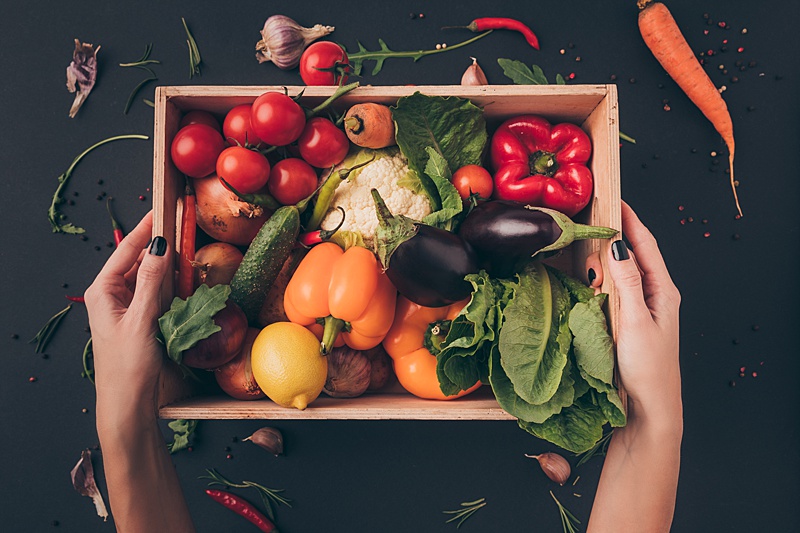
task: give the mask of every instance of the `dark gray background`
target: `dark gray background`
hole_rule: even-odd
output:
[[[622,130],[639,141],[621,146],[623,197],[634,206],[657,237],[683,299],[681,353],[684,382],[685,436],[674,531],[793,531],[799,497],[797,352],[796,331],[798,295],[798,56],[792,30],[800,12],[796,1],[761,7],[749,2],[674,0],[668,3],[694,50],[717,50],[707,67],[716,85],[723,85],[736,130],[739,192],[746,217],[737,221],[722,157],[716,165],[709,153],[724,148],[718,134],[661,69],[639,37],[635,1],[573,2],[551,0],[534,3],[508,1],[443,3],[309,2],[18,2],[5,7],[0,35],[3,62],[0,194],[4,235],[0,256],[7,279],[2,285],[2,413],[0,512],[3,531],[112,531],[113,524],[98,519],[90,501],[71,490],[69,472],[84,448],[96,445],[93,388],[81,375],[80,353],[88,336],[85,310],[78,304],[67,317],[43,360],[26,342],[47,318],[64,306],[63,293],[81,293],[109,256],[110,229],[104,204],[94,198],[103,191],[116,198],[115,209],[127,230],[149,209],[152,143],[137,141],[116,142],[92,154],[78,167],[66,192],[77,204],[63,208],[73,222],[88,228],[89,241],[51,233],[45,215],[58,176],[81,150],[104,137],[125,133],[152,133],[152,110],[141,103],[141,96],[152,97],[154,83],[147,86],[127,117],[121,113],[129,92],[145,75],[116,65],[139,57],[147,42],[153,42],[159,84],[299,84],[299,75],[255,62],[253,47],[265,17],[280,12],[308,26],[318,22],[337,26],[334,39],[353,49],[357,38],[372,49],[380,36],[396,50],[423,48],[470,37],[465,31],[439,29],[487,15],[511,16],[527,21],[541,37],[542,52],[533,51],[517,34],[499,31],[468,48],[420,60],[389,60],[379,76],[364,76],[363,84],[456,84],[474,54],[493,83],[507,83],[495,61],[501,56],[539,65],[550,75],[576,73],[574,83],[607,83],[617,75]],[[281,421],[273,424],[286,434],[287,456],[276,459],[250,443],[235,442],[264,424],[258,421],[202,421],[193,450],[174,457],[199,532],[252,531],[251,525],[206,498],[199,475],[213,466],[232,479],[251,479],[286,491],[294,506],[277,512],[280,531],[453,531],[441,511],[484,496],[489,503],[462,527],[463,531],[561,531],[549,488],[586,524],[602,462],[599,458],[578,469],[578,485],[558,488],[524,454],[552,449],[508,422],[403,422]],[[73,97],[63,87],[75,37],[101,45],[99,82],[76,119],[66,117]],[[187,17],[204,59],[202,77],[189,80],[181,16]],[[733,64],[739,59],[757,64],[740,72]],[[409,12],[424,13],[424,19],[411,19]],[[728,52],[718,52],[726,37]]]

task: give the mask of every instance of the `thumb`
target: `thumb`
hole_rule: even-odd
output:
[[[610,247],[609,253],[611,256],[607,262],[608,273],[615,285],[619,294],[621,315],[635,319],[651,318],[650,312],[644,300],[642,278],[638,266],[631,256],[629,251],[624,241],[616,240]]]
[[[157,317],[160,311],[161,305],[159,294],[162,284],[171,265],[170,257],[168,253],[168,244],[165,238],[160,235],[153,239],[148,251],[143,258],[137,274],[135,292],[129,308],[133,308],[142,316],[148,319]]]

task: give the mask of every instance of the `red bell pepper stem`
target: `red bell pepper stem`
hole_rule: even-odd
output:
[[[181,235],[177,293],[178,297],[184,299],[188,298],[194,291],[194,268],[193,263],[195,259],[196,219],[196,197],[194,191],[189,183],[187,178],[187,183],[185,189],[181,228]]]
[[[472,21],[466,28],[474,32],[480,32],[497,29],[516,31],[522,34],[530,46],[539,51],[539,42],[538,38],[530,28],[521,22],[517,20],[509,18],[504,18],[488,17],[486,18],[479,18]]]
[[[107,208],[109,215],[111,219],[112,226],[115,246],[119,246],[124,237],[124,234],[121,226],[114,216],[111,209],[110,202],[112,200],[112,196],[107,199]]]
[[[85,303],[85,300],[83,296],[75,296],[65,295],[66,299],[72,302],[81,303]]]
[[[247,501],[232,493],[220,490],[208,489],[204,492],[211,498],[225,507],[235,512],[257,526],[262,532],[269,533],[279,533],[275,525],[253,505]]]

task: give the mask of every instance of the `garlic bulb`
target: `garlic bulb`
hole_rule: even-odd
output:
[[[260,63],[272,61],[279,68],[285,70],[296,67],[305,48],[312,42],[319,38],[329,34],[334,31],[334,27],[318,24],[311,28],[306,28],[301,26],[291,18],[281,15],[273,15],[267,19],[261,32],[262,38],[256,45],[256,57]]]
[[[562,486],[568,479],[571,473],[571,467],[565,458],[558,454],[549,452],[538,455],[531,455],[525,454],[525,457],[537,459],[542,469],[548,478]]]
[[[328,369],[327,379],[323,389],[326,394],[332,397],[344,397],[349,398],[359,396],[365,392],[370,384],[371,372],[371,362],[364,353],[345,346],[335,348],[327,355]]]
[[[489,84],[484,72],[478,64],[476,58],[470,57],[473,61],[472,65],[469,66],[462,76],[461,85],[470,86],[488,85]]]

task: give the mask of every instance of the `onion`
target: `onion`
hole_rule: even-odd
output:
[[[221,327],[221,330],[200,341],[193,347],[183,352],[182,362],[189,367],[205,369],[213,369],[230,361],[240,350],[244,341],[247,328],[247,319],[244,313],[236,304],[229,300],[224,308],[214,316],[214,323]]]
[[[368,390],[375,390],[383,388],[389,381],[393,375],[393,371],[391,359],[381,343],[371,349],[364,351],[364,355],[368,358],[371,364],[371,372]]]
[[[359,396],[365,392],[370,384],[371,368],[371,363],[364,353],[345,346],[333,349],[327,356],[328,368],[328,375],[323,389],[326,394],[332,397],[342,397],[349,398]]]
[[[215,173],[208,177],[193,180],[196,197],[197,211],[197,224],[210,236],[219,241],[237,245],[249,245],[271,213],[258,206],[241,201],[221,183]]]
[[[258,386],[252,372],[251,359],[251,352],[254,341],[261,330],[254,328],[248,328],[242,348],[236,356],[229,362],[215,369],[215,375],[217,382],[224,392],[236,399],[245,400],[253,400],[265,397],[265,395]]]
[[[202,247],[196,252],[194,261],[196,285],[206,284],[210,287],[220,284],[230,284],[231,281],[243,258],[243,254],[234,246],[228,243],[216,242]]]

